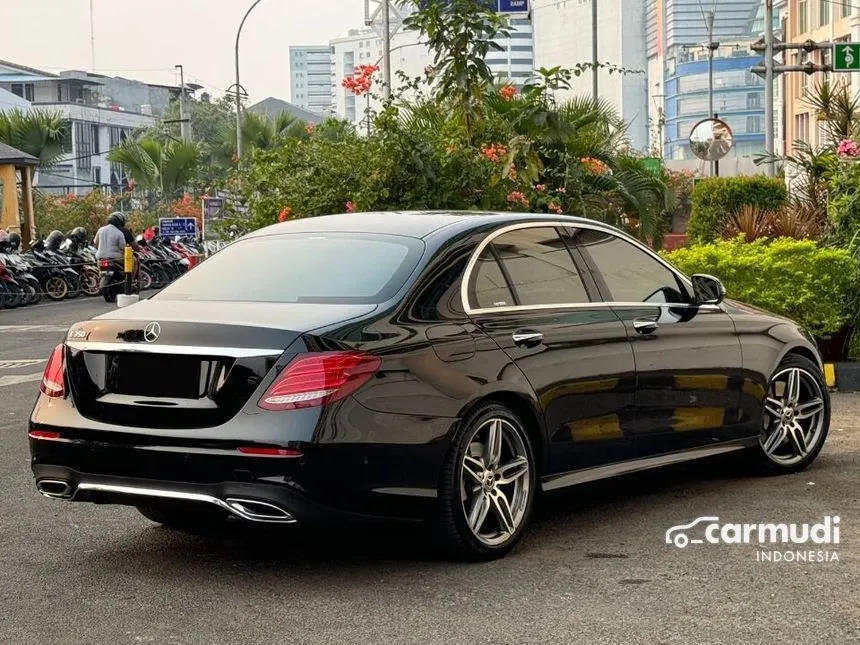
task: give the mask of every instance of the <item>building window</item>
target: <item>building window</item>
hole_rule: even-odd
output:
[[[818,22],[819,26],[824,26],[829,24],[831,20],[830,9],[830,4],[832,0],[819,0],[819,20]]]
[[[847,18],[851,16],[853,7],[851,3],[847,0],[843,0],[844,3],[841,6],[841,12],[840,14],[841,18]]]
[[[24,92],[25,96],[24,97],[27,101],[34,102],[34,84],[25,84],[24,88]]]
[[[62,86],[58,84],[57,87],[57,99],[58,103],[63,101],[62,92]]]
[[[761,108],[761,101],[762,97],[760,93],[749,93],[747,96],[747,107],[752,109]]]
[[[809,143],[809,127],[810,119],[808,113],[795,115],[795,139]]]
[[[92,128],[93,153],[98,154],[100,153],[100,149],[99,130],[100,130],[99,125],[93,123]]]
[[[800,0],[798,7],[798,34],[802,34],[808,32],[808,4],[807,0]]]
[[[11,93],[21,98],[24,98],[24,93],[23,84],[17,83],[12,83],[10,89]]]
[[[747,116],[747,133],[761,133],[763,129],[762,128],[762,120],[761,116]]]

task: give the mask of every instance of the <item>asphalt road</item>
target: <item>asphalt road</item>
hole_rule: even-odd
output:
[[[860,640],[860,395],[836,394],[830,438],[819,460],[803,474],[762,479],[724,459],[582,487],[547,500],[522,544],[505,560],[475,566],[437,560],[418,527],[265,530],[234,528],[203,536],[175,533],[153,525],[129,508],[80,505],[41,498],[34,489],[28,465],[26,423],[44,361],[69,324],[106,310],[104,303],[83,300],[0,313],[0,644],[138,644],[437,643],[515,645],[530,643],[645,644],[776,643],[849,645]],[[709,514],[727,522],[815,522],[837,513],[842,521],[837,563],[758,562],[754,545],[691,545],[683,550],[664,544],[666,529]]]

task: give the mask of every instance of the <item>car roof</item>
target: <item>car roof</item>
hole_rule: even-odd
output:
[[[531,213],[466,211],[388,211],[384,212],[366,212],[310,217],[298,219],[265,227],[245,236],[252,237],[307,232],[344,232],[390,234],[419,238],[425,238],[448,227],[452,235],[465,231],[500,224],[512,224],[534,221],[550,221],[564,223],[588,222],[592,225],[601,223],[572,216]]]

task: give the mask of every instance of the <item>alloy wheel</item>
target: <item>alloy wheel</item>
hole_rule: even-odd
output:
[[[765,404],[764,426],[760,438],[760,444],[766,456],[775,463],[784,466],[790,466],[801,462],[818,447],[824,431],[825,409],[824,393],[818,380],[805,369],[798,367],[789,367],[781,370],[773,377]]]
[[[460,483],[462,507],[468,526],[475,537],[485,545],[496,546],[508,541],[516,532],[522,523],[528,506],[530,481],[529,471],[530,465],[528,449],[517,429],[504,418],[491,418],[477,428],[471,438],[462,461]]]
[[[98,271],[89,267],[85,267],[81,275],[81,288],[84,294],[88,296],[96,296],[100,293],[99,275]]]

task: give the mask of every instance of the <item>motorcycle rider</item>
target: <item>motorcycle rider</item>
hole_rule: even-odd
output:
[[[124,233],[125,223],[122,213],[114,212],[109,217],[107,223],[98,230],[94,238],[93,242],[97,250],[96,257],[100,260],[106,259],[114,261],[122,261],[126,244],[126,238]]]

